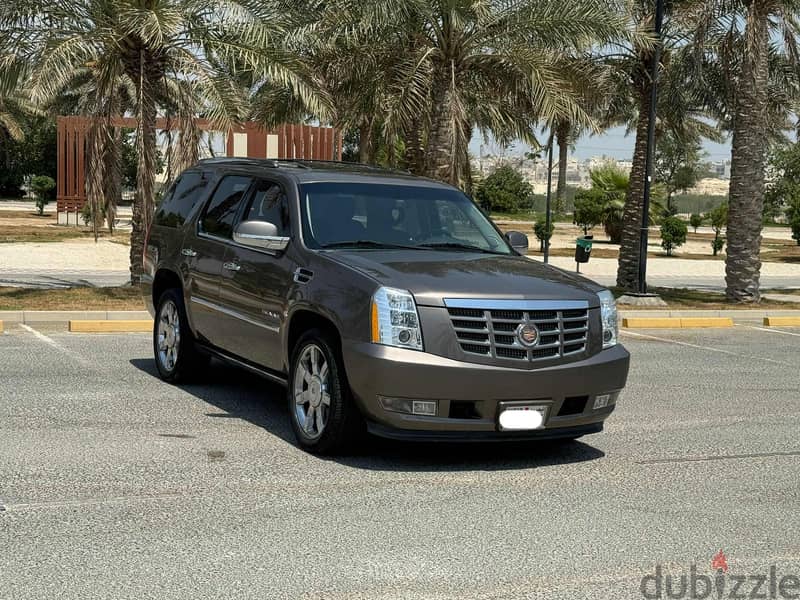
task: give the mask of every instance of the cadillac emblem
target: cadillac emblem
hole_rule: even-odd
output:
[[[531,322],[527,322],[519,325],[516,330],[516,336],[519,342],[523,347],[530,348],[536,346],[539,342],[540,337],[539,335],[539,331],[535,324]]]

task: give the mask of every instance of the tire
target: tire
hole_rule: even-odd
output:
[[[194,339],[189,327],[181,290],[172,288],[164,291],[158,299],[153,331],[153,345],[155,362],[161,379],[173,383],[189,381],[200,373],[208,363],[208,357],[197,352]]]
[[[312,329],[302,335],[293,349],[288,390],[288,405],[292,427],[300,447],[314,454],[336,454],[353,447],[362,439],[364,428],[363,419],[351,393],[338,346],[329,334],[318,329]]]

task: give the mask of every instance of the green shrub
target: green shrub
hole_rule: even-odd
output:
[[[509,165],[505,165],[498,168],[494,171],[483,181],[475,192],[475,197],[482,208],[491,212],[514,213],[521,209],[530,209],[532,205],[532,187],[522,176],[519,172]]]
[[[551,220],[549,231],[546,225],[546,215],[538,215],[533,227],[534,232],[540,243],[540,251],[544,251],[544,246],[547,240],[548,240],[552,237],[554,230],[554,224]]]
[[[39,212],[39,215],[43,215],[44,206],[49,202],[49,194],[56,186],[56,182],[52,177],[45,175],[31,177],[30,186],[31,190],[34,192],[36,199],[36,206]]]
[[[91,205],[88,201],[83,206],[81,210],[81,218],[86,226],[92,225],[93,217],[93,213]],[[101,211],[102,215],[101,221],[105,220],[106,216],[106,212],[104,207],[101,207]]]
[[[786,210],[786,215],[787,221],[792,231],[792,238],[796,240],[799,246],[800,244],[800,200],[796,200],[790,204]]]
[[[727,225],[728,211],[728,206],[727,202],[723,202],[708,213],[706,217],[710,222],[715,234],[714,238],[711,242],[713,256],[717,256],[719,252],[723,249],[725,240],[721,235],[722,228]]]
[[[661,245],[666,251],[668,256],[671,256],[673,249],[682,245],[685,243],[688,230],[686,223],[682,219],[672,216],[664,219],[661,228],[661,236],[662,240]]]
[[[698,227],[702,226],[703,219],[701,215],[696,213],[692,213],[690,217],[690,224],[693,228],[696,234]]]
[[[588,234],[588,230],[603,222],[603,217],[604,207],[606,200],[606,193],[598,189],[590,189],[588,190],[581,190],[576,193],[574,203],[573,222],[584,230],[584,235]]]

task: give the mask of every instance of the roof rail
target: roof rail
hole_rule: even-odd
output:
[[[408,174],[412,174],[408,169],[388,168],[370,164],[337,160],[309,159],[276,159],[281,163],[292,163],[309,168],[316,166],[325,166],[335,168],[340,168],[350,170],[367,170]]]
[[[260,165],[274,168],[287,167],[293,167],[303,169],[312,169],[316,167],[323,167],[346,170],[365,170],[404,174],[412,174],[408,169],[393,169],[367,164],[343,161],[295,158],[276,158],[222,157],[212,157],[199,160],[197,164],[249,164],[256,163]]]

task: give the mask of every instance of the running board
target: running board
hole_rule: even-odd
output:
[[[206,353],[219,359],[239,367],[243,368],[260,376],[266,378],[283,386],[288,388],[288,378],[282,375],[255,365],[226,353],[218,349],[202,344],[198,344],[198,349]]]

